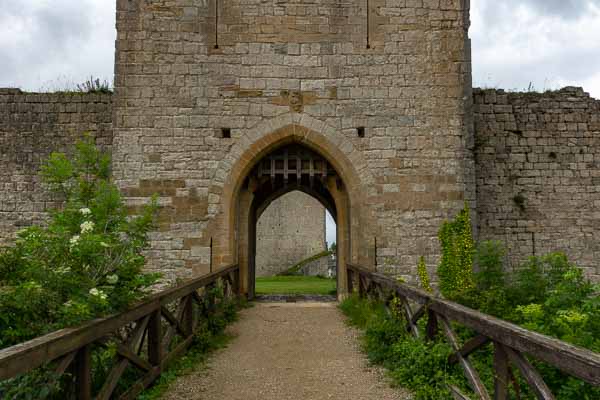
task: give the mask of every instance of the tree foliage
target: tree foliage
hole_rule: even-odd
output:
[[[157,206],[155,201],[145,207],[139,216],[129,217],[117,188],[110,180],[110,157],[96,149],[92,138],[87,137],[76,145],[73,157],[54,152],[42,167],[42,177],[52,190],[64,199],[64,205],[59,209],[51,211],[47,225],[30,227],[19,232],[14,246],[0,250],[0,348],[12,345],[61,328],[122,309],[145,294],[148,287],[156,281],[157,275],[141,273],[146,260],[141,252],[148,246],[148,235]]]

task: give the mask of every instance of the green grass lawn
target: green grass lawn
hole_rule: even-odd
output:
[[[270,277],[256,277],[256,294],[260,295],[283,294],[307,294],[332,295],[336,295],[336,280],[324,278],[307,276],[274,276]]]

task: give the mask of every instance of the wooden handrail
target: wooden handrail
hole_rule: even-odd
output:
[[[559,369],[566,373],[596,386],[600,386],[600,354],[573,345],[524,328],[450,301],[445,300],[419,289],[400,282],[388,276],[374,272],[364,267],[348,264],[348,285],[351,292],[357,278],[358,284],[358,293],[364,294],[375,291],[379,295],[386,292],[395,294],[403,303],[408,314],[412,314],[411,301],[421,306],[415,315],[408,318],[409,330],[415,331],[417,320],[426,315],[443,324],[445,330],[451,327],[444,322],[453,322],[458,323],[475,331],[482,337],[477,338],[477,345],[482,346],[493,340],[495,347],[507,353],[519,368],[532,368],[520,354],[527,354]],[[467,359],[469,353],[475,349],[475,342],[466,344],[464,348],[454,349],[453,359],[458,361]],[[429,312],[423,312],[426,307]],[[479,397],[487,398],[485,394]],[[451,331],[446,336],[452,335]]]
[[[70,362],[79,357],[73,357],[74,354],[80,354],[83,349],[88,349],[91,344],[131,324],[136,324],[136,328],[140,328],[135,341],[138,346],[143,342],[144,335],[148,335],[148,350],[149,362],[138,357],[139,349],[134,345],[131,349],[125,345],[119,345],[121,359],[126,360],[137,366],[151,367],[148,375],[144,379],[144,388],[159,376],[165,360],[172,358],[168,347],[175,335],[179,334],[184,340],[176,348],[177,353],[183,351],[191,342],[195,329],[192,303],[200,300],[197,290],[215,283],[219,279],[226,281],[232,295],[237,297],[239,285],[239,266],[233,265],[207,275],[193,279],[151,296],[147,299],[123,312],[91,321],[77,327],[62,329],[0,351],[0,381],[8,379],[30,371],[47,363],[62,358],[68,358]],[[165,306],[179,299],[180,303],[176,315],[177,321],[172,321],[173,315],[165,316],[166,310]],[[162,335],[161,328],[161,317],[169,326],[168,332]],[[157,346],[164,346],[165,357]],[[62,373],[67,368],[61,365]],[[182,325],[186,331],[181,332]],[[115,385],[111,385],[113,390]]]

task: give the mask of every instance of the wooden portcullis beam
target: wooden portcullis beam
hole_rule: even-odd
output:
[[[255,177],[260,181],[262,177],[268,177],[272,180],[281,179],[286,183],[289,181],[294,181],[299,182],[303,179],[308,179],[309,182],[319,179],[324,182],[328,176],[337,175],[334,169],[325,158],[307,148],[295,145],[291,145],[277,150],[263,158],[257,165],[251,175]]]

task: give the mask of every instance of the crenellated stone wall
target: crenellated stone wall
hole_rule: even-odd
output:
[[[474,90],[475,145],[477,184],[477,226],[480,238],[499,240],[505,243],[509,252],[511,265],[515,266],[528,256],[563,250],[595,280],[600,279],[600,156],[600,101],[591,98],[579,88],[566,88],[557,92],[539,93],[508,93],[501,90]],[[23,93],[16,89],[0,89],[0,246],[8,244],[18,228],[43,221],[46,209],[57,205],[59,200],[48,195],[39,181],[38,172],[41,161],[53,151],[66,151],[85,132],[91,132],[103,148],[110,149],[112,139],[111,118],[112,104],[110,95],[54,94]],[[273,203],[263,215],[257,226],[257,270],[266,269],[273,273],[269,260],[277,259],[277,265],[290,265],[324,248],[324,208],[314,199],[304,203],[306,195],[294,192]],[[150,195],[156,191],[176,195],[186,184],[185,180],[171,182],[168,188],[164,181],[145,180],[139,187],[137,194]],[[207,204],[190,203],[182,215],[182,204],[163,209],[163,221],[170,221],[179,214],[185,221],[189,213],[206,210]],[[161,242],[156,242],[150,256],[160,256]],[[294,246],[299,243],[304,246],[301,255]]]
[[[17,89],[0,89],[0,246],[9,244],[16,231],[23,227],[42,222],[46,214],[44,210],[58,206],[60,200],[49,195],[38,178],[41,164],[53,151],[68,151],[85,131],[94,136],[98,144],[106,149],[110,149],[112,142],[112,98],[110,94],[72,94],[24,93]]]
[[[476,137],[477,207],[480,238],[498,240],[505,243],[513,266],[532,255],[540,255],[555,251],[565,251],[573,261],[584,268],[586,275],[600,281],[600,101],[592,98],[580,88],[569,87],[556,92],[536,93],[508,93],[501,90],[474,90],[474,113]]]

